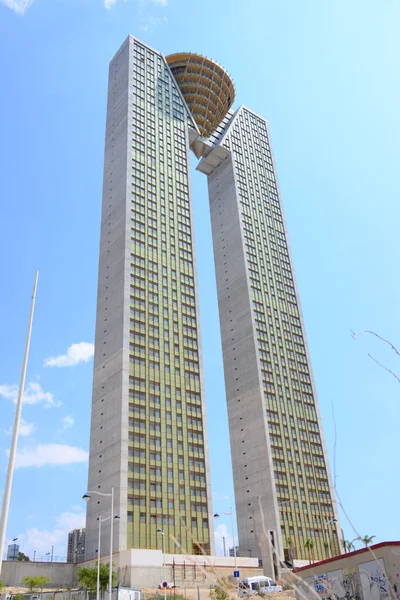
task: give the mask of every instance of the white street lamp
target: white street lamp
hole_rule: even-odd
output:
[[[111,507],[110,516],[104,519],[99,516],[99,528],[98,551],[98,559],[97,582],[97,587],[96,600],[100,600],[100,586],[99,582],[100,578],[100,559],[101,529],[101,523],[110,520],[110,553],[109,576],[109,600],[112,600],[112,569],[113,547],[113,531],[114,519],[119,519],[119,515],[114,515],[114,488],[112,485],[111,489],[111,493],[106,493],[95,491],[89,491],[83,495],[82,499],[89,503],[92,494],[96,494],[105,497],[111,497]]]
[[[235,539],[234,531],[234,527],[233,512],[232,507],[230,507],[230,512],[225,512],[217,513],[213,514],[214,518],[219,518],[221,514],[222,515],[229,516],[231,517],[232,539],[233,539],[234,559],[235,571],[237,571],[237,557]]]
[[[328,548],[328,558],[331,558],[331,550],[329,533],[328,529],[328,525],[338,522],[336,518],[333,518],[328,521],[324,523],[326,532]]]
[[[163,556],[164,576],[164,583],[167,583],[166,563],[165,550],[165,541],[164,532],[161,528],[157,529],[157,533],[161,534],[162,536],[162,546]],[[164,588],[164,600],[166,600],[166,585]]]

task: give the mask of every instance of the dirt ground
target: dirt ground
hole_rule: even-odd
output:
[[[187,588],[185,589],[180,587],[176,589],[176,595],[181,597],[183,596],[186,600],[210,600],[210,588],[200,588],[200,599],[199,598],[197,588]],[[295,600],[295,591],[291,589],[278,593],[271,593],[263,600]],[[164,595],[163,590],[152,588],[143,588],[143,600],[158,596],[162,600]],[[0,593],[0,595],[5,593],[14,595],[19,593],[26,594],[30,592],[26,589],[28,588],[18,587],[6,587]],[[174,600],[174,590],[167,590],[167,600]],[[45,593],[59,591],[59,588],[45,588]],[[258,598],[255,595],[254,599]]]
[[[267,594],[265,600],[295,600],[295,590],[291,589],[281,592]],[[176,589],[176,595],[182,596],[188,600],[199,600],[198,592],[197,588],[189,588],[185,589],[180,587]],[[159,600],[163,600],[163,590],[152,588],[143,588],[143,594],[144,600],[151,597],[155,597],[158,593]],[[210,588],[199,588],[200,596],[200,600],[210,600]],[[174,600],[174,590],[167,590],[167,600]],[[258,598],[254,595],[254,599]]]
[[[5,593],[14,595],[17,594],[30,594],[29,590],[25,587],[5,587],[5,588],[1,590],[0,594],[5,594]],[[46,593],[60,591],[60,588],[47,588],[47,587],[43,590],[45,594]],[[33,594],[38,596],[41,594],[40,593],[36,588]]]

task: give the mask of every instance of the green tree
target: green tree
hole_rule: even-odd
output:
[[[4,589],[5,585],[3,581],[0,580],[0,590]]]
[[[314,542],[309,538],[308,537],[304,545],[304,546],[308,551],[309,558],[310,564],[312,561],[312,555],[314,547]]]
[[[16,560],[21,561],[28,562],[30,561],[29,557],[22,552],[18,552],[18,559]]]
[[[97,583],[97,566],[92,568],[86,567],[80,567],[78,570],[78,579],[81,584],[92,593],[96,593]],[[107,589],[109,581],[109,563],[101,563],[100,568],[100,575],[99,579],[100,587],[100,592],[103,594],[106,589]],[[112,583],[113,587],[116,585],[117,577],[115,572],[113,570],[112,575]]]
[[[42,592],[44,587],[49,583],[52,583],[49,577],[43,575],[41,576],[26,576],[21,580],[21,584],[29,588],[31,594],[35,588],[39,588]]]
[[[342,544],[344,549],[346,553],[355,550],[354,541],[343,540]]]
[[[24,594],[18,593],[13,596],[13,600],[26,600]]]
[[[37,577],[38,583],[38,587],[40,588],[41,592],[43,592],[43,588],[48,584],[51,583],[51,579],[49,577],[45,576],[39,576]]]
[[[362,542],[363,542],[366,547],[368,547],[376,536],[370,536],[366,535],[363,537],[359,537],[358,539]]]

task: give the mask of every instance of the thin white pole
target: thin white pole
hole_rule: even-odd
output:
[[[111,492],[111,503],[110,526],[110,551],[109,574],[109,600],[112,600],[112,571],[113,549],[113,536],[114,514],[114,488],[112,485]]]
[[[32,296],[29,320],[22,370],[19,389],[16,408],[13,433],[10,451],[6,481],[3,498],[0,526],[0,575],[2,566],[3,552],[8,521],[8,517],[15,464],[17,445],[18,441],[21,417],[23,394],[25,386],[26,373],[29,353],[32,327],[37,287],[39,271],[36,271]]]
[[[99,524],[98,545],[98,554],[97,575],[96,596],[96,600],[100,600],[100,573],[101,551],[101,516],[100,514],[99,520]]]
[[[235,572],[237,569],[237,559],[236,548],[234,530],[234,526],[233,513],[232,506],[230,511],[231,521],[232,535],[234,552],[235,568]]]
[[[164,570],[164,582],[167,582],[166,562],[165,547],[165,535],[163,532],[162,536],[163,546],[163,552]],[[168,588],[164,587],[164,600],[166,600],[167,594],[167,589]]]
[[[234,531],[234,527],[233,510],[231,506],[230,508],[231,523],[232,533],[233,545],[234,551],[234,555],[235,571],[237,571],[237,559],[236,548]],[[239,597],[239,591],[237,587],[237,593]],[[237,579],[237,583],[238,585],[238,581]]]

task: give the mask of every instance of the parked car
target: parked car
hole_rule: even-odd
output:
[[[282,592],[282,587],[269,577],[263,576],[255,576],[241,579],[239,583],[240,592],[241,590],[243,596],[252,595],[259,593]]]

